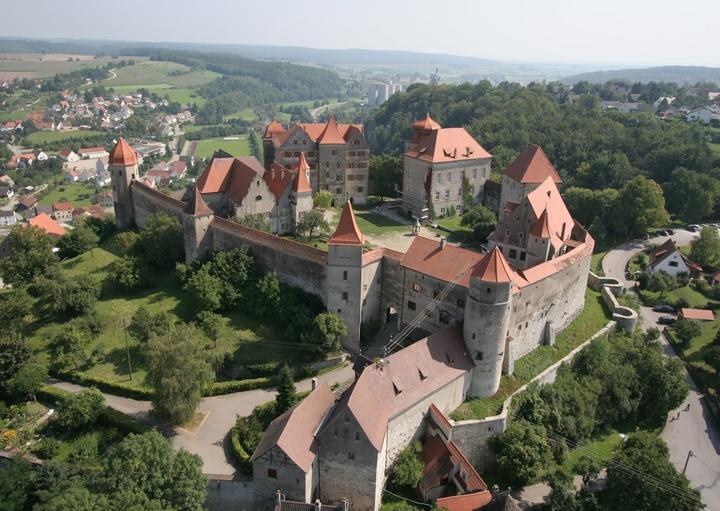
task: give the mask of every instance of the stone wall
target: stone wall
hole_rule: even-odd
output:
[[[381,309],[381,320],[384,325],[388,320],[388,313],[392,307],[395,311],[398,322],[402,305],[403,268],[400,264],[403,254],[390,250],[385,249],[382,264],[382,278]]]
[[[622,295],[625,291],[624,287],[616,278],[598,276],[592,272],[588,273],[588,285],[592,288],[601,292],[602,299],[612,313],[613,320],[617,322],[619,328],[628,333],[633,333],[638,320],[638,316],[637,312],[630,308],[620,304],[617,297]]]
[[[312,498],[312,490],[311,485],[312,473],[307,474],[288,457],[279,447],[275,446],[269,451],[253,461],[253,477],[255,501],[259,509],[271,509],[278,489],[282,489],[287,499],[305,502]],[[271,471],[275,477],[270,476]]]
[[[251,229],[225,219],[215,217],[210,225],[213,248],[217,250],[229,250],[244,245],[248,246],[258,262],[264,269],[275,271],[281,281],[287,284],[299,287],[308,292],[318,295],[324,302],[326,298],[325,290],[327,263],[327,254],[320,250],[286,239],[267,233]]]
[[[143,227],[147,222],[148,217],[157,213],[163,213],[176,218],[180,220],[182,211],[186,204],[163,193],[153,189],[137,181],[133,181],[131,188],[131,196],[133,204],[134,216],[135,222],[138,227]]]
[[[436,279],[432,277],[403,267],[403,288],[401,308],[401,324],[405,325],[413,321],[435,298],[449,283],[445,281]],[[435,333],[450,326],[462,323],[465,313],[465,303],[467,296],[467,288],[456,284],[439,306],[427,317],[422,322],[420,327],[428,333]],[[415,305],[412,309],[410,302]]]

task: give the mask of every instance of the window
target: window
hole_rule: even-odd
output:
[[[122,169],[119,169],[118,171],[118,175],[121,176],[122,176]]]
[[[417,292],[421,292],[421,288],[420,284],[416,283],[413,283],[412,287],[413,291]]]
[[[355,460],[355,453],[351,452],[348,452],[348,459],[351,460]]]
[[[445,199],[449,199],[450,195],[450,191],[448,190],[446,190],[445,193]]]
[[[460,211],[461,209],[461,205],[459,204],[458,203],[455,207],[456,211]]]
[[[441,208],[441,214],[443,214],[447,211],[446,210],[443,206],[443,208]]]
[[[359,431],[356,431],[355,434],[355,440],[358,441],[360,440],[360,436]]]
[[[336,438],[338,436],[338,432],[337,428],[334,428],[334,429],[333,433]]]
[[[346,281],[348,276],[348,272],[347,271],[343,271],[343,280],[345,280]]]
[[[255,200],[257,201],[261,201],[262,200],[262,196],[261,195],[257,195],[259,196],[256,196]]]
[[[348,299],[348,292],[342,292],[342,299],[345,301],[349,300]]]
[[[440,311],[439,315],[439,319],[440,323],[447,324],[449,324],[450,317],[448,312],[446,311]]]
[[[408,301],[407,305],[409,310],[416,310],[416,303],[413,301]]]
[[[336,156],[338,154],[338,150],[337,149],[333,149],[332,151],[331,149],[331,155]]]
[[[479,351],[480,352],[477,352],[475,359],[478,360],[483,360],[483,352]]]
[[[520,255],[520,259],[521,261],[525,261],[526,259],[526,253],[525,251],[521,251]]]
[[[357,188],[358,192],[361,192],[361,194],[364,190],[365,189],[361,186]]]
[[[341,308],[338,308],[337,311],[338,314],[341,314],[342,310]]]
[[[461,299],[457,299],[456,301],[456,305],[460,308],[464,308],[465,306],[465,300]]]
[[[267,471],[267,477],[273,479],[277,479],[277,470],[268,468]]]
[[[670,261],[669,264],[670,267],[678,267],[678,262],[676,261]]]
[[[515,249],[510,249],[509,252],[509,257],[513,259],[515,259],[517,256],[517,250]]]
[[[342,192],[341,188],[336,188],[336,193],[339,194]]]
[[[440,193],[439,191],[435,193],[435,198],[438,199],[440,198]]]
[[[448,172],[447,179],[448,182],[451,182],[452,180],[452,172]]]

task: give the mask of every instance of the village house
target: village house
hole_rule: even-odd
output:
[[[35,196],[27,196],[21,197],[18,201],[18,210],[28,210],[35,206],[39,199]]]
[[[6,164],[6,167],[10,169],[21,168],[34,164],[32,163],[38,159],[34,153],[30,152],[31,153],[25,153],[13,154]]]
[[[95,196],[95,202],[103,208],[108,208],[113,207],[113,197],[111,192],[101,192]]]
[[[0,210],[0,225],[5,226],[11,226],[17,224],[17,218],[15,212],[11,210],[10,211],[4,210]]]
[[[14,188],[15,184],[11,177],[7,175],[3,175],[1,176],[0,177],[0,183],[1,183],[11,188]]]
[[[443,128],[427,114],[425,118],[412,124],[412,137],[406,145],[403,157],[403,212],[416,218],[425,219],[429,216],[446,216],[461,212],[467,196],[474,203],[480,202],[484,185],[490,175],[491,155],[463,128]]]
[[[71,202],[59,202],[53,204],[53,216],[57,222],[67,223],[72,222],[73,218],[72,215],[73,207]]]
[[[682,274],[687,274],[698,273],[702,272],[702,268],[696,264],[689,261],[687,257],[678,249],[672,239],[668,239],[665,243],[653,249],[650,253],[650,258],[647,271],[651,274],[661,271],[668,273],[676,277]]]
[[[87,148],[83,148],[79,149],[78,154],[81,159],[86,159],[107,158],[109,153],[105,149],[104,147],[91,147]]]
[[[14,192],[12,188],[12,187],[5,185],[0,185],[0,198],[6,199],[11,198],[14,196]]]
[[[688,122],[699,122],[703,124],[710,124],[711,122],[715,122],[720,123],[720,109],[715,109],[707,107],[703,107],[692,110],[688,113],[686,118]]]
[[[76,162],[80,160],[80,156],[72,150],[67,148],[63,148],[58,154],[61,159],[66,162]]]
[[[52,237],[57,238],[62,237],[66,232],[66,230],[58,224],[55,220],[45,213],[41,213],[29,220],[29,225],[40,228]]]

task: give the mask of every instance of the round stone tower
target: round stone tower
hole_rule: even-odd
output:
[[[497,246],[476,265],[471,277],[464,317],[464,340],[475,366],[472,372],[469,394],[472,397],[487,397],[495,394],[499,386],[505,353],[512,298],[512,270]]]
[[[131,186],[132,181],[139,177],[138,164],[137,156],[135,152],[124,139],[121,137],[109,155],[109,169],[112,187],[117,228],[123,229],[131,226],[134,222],[134,210],[131,195]]]

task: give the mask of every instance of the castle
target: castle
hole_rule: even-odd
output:
[[[553,345],[556,335],[582,311],[594,240],[570,215],[558,190],[559,176],[539,147],[531,146],[505,172],[501,196],[502,219],[489,238],[490,250],[484,254],[418,235],[405,254],[385,248],[368,249],[349,200],[345,203],[339,223],[329,240],[327,252],[223,219],[230,209],[244,208],[248,198],[263,202],[274,187],[287,195],[288,218],[294,218],[300,206],[299,194],[313,187],[312,164],[305,166],[303,149],[289,169],[273,159],[268,170],[251,159],[214,158],[185,201],[175,200],[137,181],[137,158],[122,138],[109,156],[118,227],[144,224],[150,213],[163,212],[181,219],[189,262],[213,250],[225,250],[247,244],[260,264],[277,272],[279,279],[321,296],[328,310],[340,315],[349,328],[345,348],[359,353],[360,326],[364,323],[397,321],[398,327],[419,325],[426,337],[364,368],[358,367],[355,382],[338,396],[320,385],[304,401],[271,423],[253,456],[255,494],[261,503],[281,490],[285,497],[311,503],[316,496],[333,503],[348,499],[353,510],[378,510],[385,481],[400,451],[416,438],[440,434],[429,423],[445,429],[443,448],[453,460],[468,457],[462,467],[481,463],[466,431],[456,433],[446,416],[468,398],[493,396],[503,374],[513,374],[515,360],[542,345]],[[489,173],[490,155],[461,128],[453,128],[450,137],[429,117],[414,125],[414,134],[405,156],[404,182],[424,183],[422,201],[435,200],[439,208],[455,207],[470,183],[475,201]],[[502,430],[503,425],[486,427],[477,435],[486,438]],[[403,200],[403,207],[416,212],[422,203]],[[308,170],[310,187],[301,182],[304,171]],[[305,137],[298,126],[286,132]],[[272,134],[272,145],[285,143]],[[346,133],[363,133],[348,126]],[[458,469],[467,476],[469,469]]]

